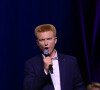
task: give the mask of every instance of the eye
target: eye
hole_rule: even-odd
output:
[[[39,41],[44,41],[44,39],[39,39]]]
[[[49,38],[46,40],[51,40],[53,38]]]

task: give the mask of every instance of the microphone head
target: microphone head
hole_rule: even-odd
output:
[[[49,56],[49,50],[44,50],[44,52],[43,52],[46,57]]]

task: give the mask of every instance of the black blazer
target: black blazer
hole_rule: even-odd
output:
[[[49,74],[47,76],[44,72],[44,67],[42,55],[38,55],[38,56],[32,58],[25,63],[25,68],[24,73],[25,71],[24,75],[25,73],[24,84],[24,90],[54,90],[54,88],[51,78]],[[78,67],[76,58],[72,56],[62,54],[58,54],[58,58],[60,73],[60,74],[61,90],[86,90],[86,89],[82,80],[79,69]]]

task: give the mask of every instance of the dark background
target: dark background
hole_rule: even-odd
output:
[[[30,58],[40,53],[40,51],[36,44],[35,39],[36,39],[34,35],[34,30],[37,25],[44,24],[52,24],[56,27],[57,31],[58,42],[56,46],[57,51],[66,54],[71,55],[77,57],[82,76],[84,81],[86,85],[91,82],[100,82],[100,59],[99,55],[100,47],[100,43],[99,45],[100,39],[100,0],[0,0],[0,90],[23,90],[24,70],[24,63]]]

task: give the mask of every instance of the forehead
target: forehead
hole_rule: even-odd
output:
[[[51,31],[47,31],[45,32],[41,32],[37,33],[37,37],[38,39],[45,38],[54,37],[54,33]]]

